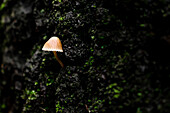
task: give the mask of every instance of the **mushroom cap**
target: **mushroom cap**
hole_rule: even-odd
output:
[[[62,45],[60,39],[57,37],[51,37],[44,45],[42,49],[42,50],[47,51],[56,51],[63,52]]]

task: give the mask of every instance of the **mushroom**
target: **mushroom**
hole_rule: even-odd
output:
[[[57,37],[51,37],[44,45],[42,49],[42,50],[47,51],[53,51],[55,57],[57,61],[58,61],[62,68],[64,67],[64,65],[58,57],[56,51],[61,52],[63,52],[62,45],[60,39]]]

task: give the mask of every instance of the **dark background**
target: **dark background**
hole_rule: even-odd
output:
[[[97,113],[106,113],[110,112],[115,113],[169,113],[170,109],[170,35],[170,0],[126,0],[122,1],[118,0],[34,0],[1,0],[0,3],[0,113],[52,113],[56,112],[71,113],[86,113],[90,112]],[[62,68],[56,60],[52,52],[42,51],[43,44],[52,36],[58,36],[62,42],[64,53],[57,52],[57,54],[66,67]]]

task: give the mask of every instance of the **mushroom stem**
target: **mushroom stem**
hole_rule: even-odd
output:
[[[53,51],[55,57],[57,61],[58,61],[62,68],[64,67],[64,65],[58,57],[56,51]]]

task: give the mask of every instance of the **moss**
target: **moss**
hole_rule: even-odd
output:
[[[0,87],[4,88],[8,83],[6,79],[12,76],[9,81],[17,86],[18,81],[22,83],[20,90],[15,90],[15,86],[11,89],[16,91],[17,99],[18,103],[14,105],[21,107],[15,107],[21,112],[78,112],[82,113],[89,112],[118,112],[122,113],[127,112],[160,112],[165,113],[169,112],[169,102],[164,100],[169,100],[169,93],[167,90],[169,86],[169,72],[170,68],[168,50],[169,52],[168,35],[169,31],[168,10],[168,2],[144,1],[139,0],[138,2],[128,1],[118,2],[120,1],[106,1],[102,0],[97,1],[77,0],[73,1],[65,0],[36,0],[33,6],[28,8],[31,4],[26,2],[20,2],[16,5],[7,6],[8,4],[2,6],[1,11],[5,11],[6,15],[12,17],[11,22],[3,23],[4,29],[0,33],[5,35],[4,44],[10,48],[2,49],[3,57],[2,61],[12,61],[5,64],[1,70],[2,75]],[[66,65],[62,70],[51,52],[42,52],[41,48],[47,39],[54,35],[60,37],[63,43],[64,53],[58,55]],[[25,50],[18,46],[21,42],[25,42],[24,45],[29,41],[33,46],[27,46],[28,51],[24,53]],[[6,7],[13,8],[6,11],[4,10]],[[8,13],[11,9],[13,13]],[[5,92],[0,95],[4,96]],[[8,109],[6,105],[4,109]],[[21,110],[22,106],[25,109]],[[32,25],[33,22],[37,24]],[[29,60],[22,60],[22,58]]]
[[[56,106],[56,112],[58,112],[62,113],[64,108],[63,106],[62,108],[59,101],[57,101]]]
[[[4,9],[8,1],[9,0],[7,0],[3,1],[3,2],[0,6],[0,11]]]

